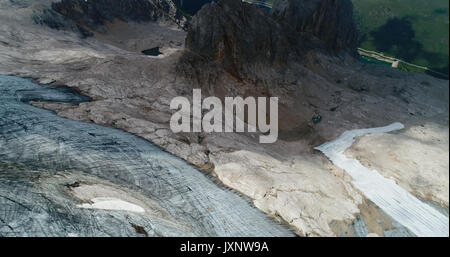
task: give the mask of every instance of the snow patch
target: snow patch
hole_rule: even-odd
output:
[[[139,213],[144,213],[145,211],[142,207],[125,201],[120,199],[107,197],[97,197],[90,200],[94,203],[86,203],[77,205],[77,207],[82,208],[92,209],[113,210],[118,210],[134,212]]]

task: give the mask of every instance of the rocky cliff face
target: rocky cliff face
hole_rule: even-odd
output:
[[[299,63],[309,66],[311,52],[325,52],[335,54],[348,53],[355,54],[357,45],[358,34],[352,16],[352,5],[349,0],[341,1],[325,0],[307,1],[293,0],[279,1],[271,12],[250,4],[237,0],[224,0],[204,6],[191,21],[186,40],[186,48],[191,52],[187,54],[189,64],[195,63],[193,59],[200,57],[205,59],[197,63],[209,62],[208,67],[213,63],[218,64],[219,67],[239,80],[245,80],[256,83],[265,77],[262,73],[278,70],[274,73],[284,73],[292,63]],[[279,77],[275,75],[271,78]]]
[[[299,47],[295,47],[300,43],[298,38],[289,36],[289,29],[276,22],[267,11],[250,4],[244,3],[238,0],[224,0],[217,3],[212,3],[202,8],[193,19],[189,28],[186,40],[186,48],[191,51],[207,59],[217,63],[233,76],[240,79],[246,78],[253,79],[251,69],[253,65],[260,64],[271,65],[285,65],[289,57],[293,57],[297,56]]]
[[[185,44],[186,50],[178,65],[179,73],[192,80],[195,86],[200,85],[207,93],[221,97],[226,95],[279,96],[281,105],[280,116],[285,117],[280,120],[280,128],[287,131],[300,128],[306,138],[311,134],[311,119],[319,114],[321,109],[333,109],[328,99],[332,99],[334,92],[339,85],[335,85],[342,75],[339,67],[344,63],[358,63],[355,57],[356,47],[357,31],[352,18],[352,6],[350,0],[340,1],[319,0],[311,1],[282,1],[271,11],[237,0],[222,0],[205,5],[195,16],[189,26]],[[304,92],[315,92],[319,97],[310,97]]]

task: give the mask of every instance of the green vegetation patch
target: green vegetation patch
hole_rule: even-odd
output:
[[[449,56],[449,2],[446,0],[353,0],[355,12],[355,16],[361,32],[361,42],[360,47],[364,49],[380,52],[388,56],[392,56],[419,65],[448,74]]]

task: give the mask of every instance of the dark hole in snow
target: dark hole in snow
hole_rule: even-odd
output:
[[[155,47],[153,48],[152,48],[145,50],[142,51],[143,54],[153,56],[157,56],[163,53],[159,51],[160,47]]]

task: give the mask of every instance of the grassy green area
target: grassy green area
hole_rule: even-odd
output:
[[[398,69],[400,69],[411,72],[425,72],[424,70],[413,66],[411,66],[407,64],[400,62],[398,66]]]
[[[386,55],[396,57],[415,64],[425,66],[438,71],[448,74],[449,56],[449,4],[448,0],[353,0],[357,22],[360,28],[362,36],[360,47],[366,49],[384,53]]]

